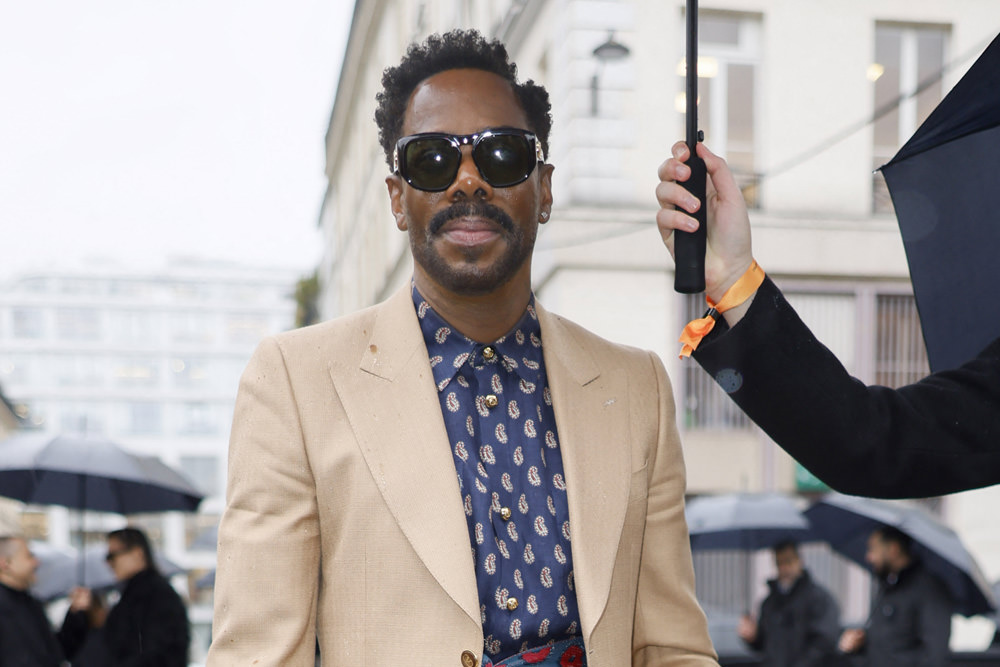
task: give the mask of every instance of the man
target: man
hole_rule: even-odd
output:
[[[127,527],[107,533],[107,562],[120,586],[121,597],[104,617],[99,606],[90,606],[88,613],[68,614],[62,632],[79,645],[85,645],[91,660],[110,667],[130,667],[134,665],[156,665],[160,667],[185,667],[188,663],[189,633],[187,614],[184,602],[169,582],[157,569],[148,538],[142,529]],[[89,621],[96,616],[103,616],[102,622],[93,627]]]
[[[701,342],[693,356],[731,396],[733,400],[785,450],[829,486],[845,493],[890,498],[933,496],[1000,483],[1000,338],[960,369],[935,373],[916,383],[896,390],[864,384],[850,375],[836,357],[812,335],[769,278],[755,292],[719,317],[717,325]],[[697,152],[706,162],[709,189],[706,265],[706,294],[717,303],[749,268],[752,262],[750,229],[746,206],[726,163],[699,143]],[[659,170],[657,223],[668,249],[673,252],[673,230],[694,231],[698,222],[687,214],[696,211],[698,202],[679,184],[690,177],[688,146],[680,141]]]
[[[837,640],[840,632],[838,606],[832,596],[822,587],[813,581],[803,564],[796,543],[782,542],[773,547],[777,577],[767,582],[771,592],[761,605],[757,622],[747,616],[742,616],[738,628],[738,635],[753,648],[762,653],[762,667],[825,667],[835,665]]]
[[[869,538],[866,559],[880,581],[880,589],[876,597],[865,629],[847,629],[840,638],[839,647],[844,653],[865,655],[867,665],[874,667],[944,667],[949,664],[948,640],[950,636],[952,603],[944,584],[915,561],[911,553],[912,539],[897,529],[886,526],[874,531]]]
[[[683,516],[684,474],[670,386],[661,362],[651,354],[609,343],[546,311],[531,295],[531,257],[538,226],[551,216],[551,165],[544,162],[551,122],[547,92],[531,82],[521,84],[503,46],[472,32],[455,31],[411,47],[399,66],[385,70],[376,118],[387,162],[389,203],[398,228],[408,234],[414,265],[413,280],[380,306],[262,342],[244,374],[234,415],[226,509],[220,526],[214,633],[208,665],[312,666],[314,633],[318,635],[324,665],[482,665],[517,664],[702,666],[715,664],[704,615],[695,601],[689,542]]]
[[[38,561],[32,553],[26,540],[15,536],[2,536],[0,540],[0,664],[4,667],[55,667],[64,664],[62,650],[52,630],[41,603],[29,593],[29,588],[34,584]]]

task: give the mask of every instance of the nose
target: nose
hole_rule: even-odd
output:
[[[458,172],[454,181],[448,190],[448,197],[453,201],[475,198],[485,200],[492,198],[493,194],[493,188],[483,178],[473,159],[471,147],[464,145],[461,149],[462,158],[460,162]]]

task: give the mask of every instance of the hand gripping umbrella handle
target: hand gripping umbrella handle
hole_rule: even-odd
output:
[[[691,176],[682,186],[700,200],[701,205],[694,215],[699,224],[698,230],[691,232],[675,231],[674,251],[675,267],[675,275],[674,290],[680,293],[691,294],[705,291],[705,269],[704,265],[706,248],[707,214],[706,197],[706,183],[707,173],[704,161],[695,154],[695,145],[689,145],[691,155],[686,163],[691,169]]]

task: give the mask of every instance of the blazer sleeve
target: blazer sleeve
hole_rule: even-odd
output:
[[[635,617],[632,664],[637,667],[702,667],[717,666],[716,657],[708,632],[706,618],[696,599],[694,573],[690,544],[684,513],[686,475],[676,422],[673,392],[660,358],[649,354],[656,380],[656,394],[659,409],[656,445],[647,462],[648,486],[645,527],[641,550]]]
[[[275,339],[267,339],[258,348],[241,378],[230,441],[226,506],[219,529],[213,639],[206,663],[210,667],[254,664],[259,667],[314,667],[320,548],[316,488],[305,449],[296,400],[281,350]]]
[[[976,358],[956,370],[937,372],[914,384],[895,390],[880,386],[868,386],[851,376],[834,355],[814,337],[770,279],[765,280],[746,315],[731,330],[721,323],[692,355],[729,395],[776,443],[831,487],[845,493],[887,498],[940,495],[1000,483],[1000,339],[995,341]]]

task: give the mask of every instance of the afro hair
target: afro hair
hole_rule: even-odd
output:
[[[538,137],[544,154],[548,155],[548,141],[552,123],[548,91],[530,80],[522,84],[517,81],[516,64],[510,62],[506,47],[498,40],[487,41],[477,30],[452,30],[442,35],[438,34],[431,35],[421,44],[411,44],[399,65],[385,69],[382,78],[382,91],[376,95],[377,104],[375,119],[379,132],[379,141],[384,151],[387,164],[392,167],[395,143],[401,137],[404,114],[411,95],[421,82],[434,75],[444,71],[466,68],[478,69],[498,75],[510,83],[529,122],[528,129]]]

